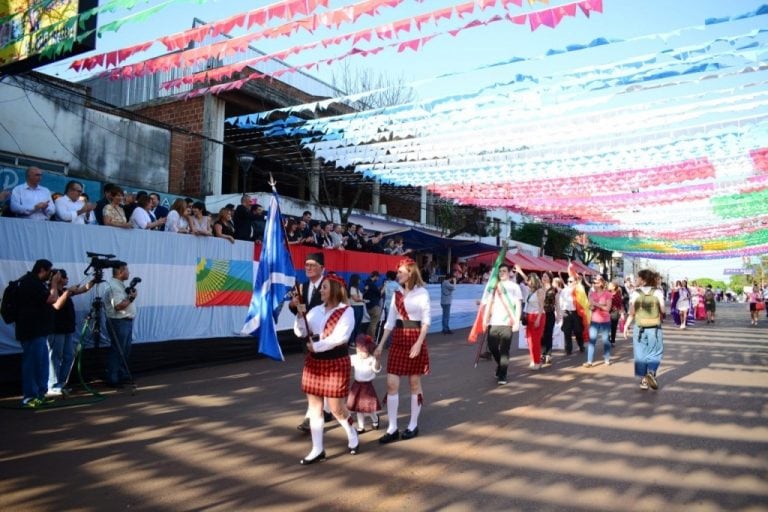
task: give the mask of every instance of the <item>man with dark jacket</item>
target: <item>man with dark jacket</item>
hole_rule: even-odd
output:
[[[251,197],[244,193],[241,199],[241,204],[234,209],[233,220],[235,231],[234,237],[236,240],[251,241],[253,240],[253,223],[255,218],[251,211]]]
[[[61,274],[52,272],[52,261],[41,259],[35,262],[31,271],[24,275],[20,280],[15,299],[18,305],[18,310],[15,326],[15,337],[22,347],[22,379],[23,395],[22,406],[26,408],[35,408],[44,404],[47,400],[49,372],[48,344],[47,339],[54,329],[54,313],[52,305],[59,299],[58,291]]]

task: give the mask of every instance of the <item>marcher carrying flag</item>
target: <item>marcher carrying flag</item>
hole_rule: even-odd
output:
[[[576,284],[572,289],[572,298],[575,309],[582,322],[582,340],[589,340],[589,329],[591,321],[591,312],[588,297],[582,285],[582,280],[577,271],[572,261],[568,262],[568,270],[569,276],[573,279]]]
[[[495,261],[486,287],[483,294],[476,318],[468,337],[468,343],[476,343],[479,336],[485,334],[488,326],[486,324],[486,310],[491,307],[490,301],[494,295],[496,287],[499,281],[499,268],[505,260],[508,249],[508,243],[504,241]],[[483,336],[481,344],[478,347],[477,355],[475,361],[475,367],[477,365],[485,339]]]
[[[287,293],[295,286],[295,271],[286,242],[279,205],[278,195],[275,188],[275,182],[271,180],[273,195],[270,202],[262,247],[252,297],[242,333],[259,337],[259,353],[276,360],[285,361],[277,337],[276,322]]]

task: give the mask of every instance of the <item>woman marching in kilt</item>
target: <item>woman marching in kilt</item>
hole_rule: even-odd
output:
[[[425,287],[417,265],[413,260],[406,258],[399,263],[397,271],[397,280],[401,287],[394,295],[389,309],[390,313],[385,324],[382,338],[374,354],[378,360],[391,333],[392,339],[387,362],[387,412],[389,424],[386,434],[379,439],[379,443],[386,444],[402,439],[406,440],[419,436],[418,420],[423,401],[422,395],[421,376],[429,373],[429,360],[426,343],[426,336],[431,322],[429,293]],[[399,399],[399,385],[401,376],[408,376],[411,395],[411,415],[407,429],[401,434],[398,429],[397,422]]]
[[[332,413],[347,434],[349,454],[356,455],[359,450],[359,442],[357,434],[351,425],[351,417],[345,405],[350,386],[350,359],[347,348],[347,343],[354,327],[354,313],[347,303],[344,280],[336,274],[328,273],[322,283],[320,290],[322,303],[307,312],[305,305],[299,305],[298,312],[294,325],[294,331],[297,336],[311,339],[307,344],[308,351],[303,369],[301,387],[308,400],[308,413],[312,443],[312,450],[299,463],[306,465],[325,460],[326,456],[323,444],[324,417],[323,412],[323,399],[327,398]]]

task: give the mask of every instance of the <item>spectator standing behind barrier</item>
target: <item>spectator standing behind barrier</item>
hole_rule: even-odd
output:
[[[10,212],[9,203],[9,199],[11,195],[11,190],[0,190],[0,215],[6,216],[6,211]]]
[[[455,276],[444,278],[441,284],[441,297],[440,301],[442,312],[442,333],[446,335],[453,334],[453,332],[449,326],[452,298],[453,293],[456,289],[457,281]]]
[[[49,366],[47,337],[53,332],[54,318],[52,305],[60,298],[58,293],[61,274],[52,272],[53,263],[48,260],[39,258],[34,264],[32,270],[21,278],[15,297],[18,305],[18,310],[15,326],[15,337],[22,347],[22,379],[23,395],[22,406],[28,408],[38,407],[47,403],[46,395],[48,391]]]
[[[109,280],[104,299],[106,316],[107,331],[110,338],[110,347],[107,366],[107,385],[116,388],[121,388],[126,382],[130,382],[130,376],[129,365],[132,341],[133,322],[136,315],[136,309],[134,303],[138,293],[135,289],[127,290],[124,282],[129,279],[130,275],[128,264],[119,260],[112,272],[112,278]]]
[[[125,214],[124,210],[120,204],[124,196],[123,190],[119,187],[113,186],[111,193],[111,202],[104,207],[102,216],[104,225],[126,229],[132,229],[133,225],[128,220]]]
[[[204,203],[198,201],[198,202],[193,203],[191,210],[191,214],[188,218],[188,221],[190,228],[192,234],[200,236],[212,236],[211,221],[210,216],[207,214]]]
[[[113,190],[117,187],[111,183],[106,183],[103,188],[103,195],[96,203],[95,209],[93,211],[97,224],[101,225],[105,225],[103,217],[103,212],[105,207],[112,202]]]
[[[149,193],[150,201],[149,214],[156,220],[166,219],[169,213],[169,209],[161,204],[161,198],[158,193]],[[152,229],[162,230],[164,225],[158,225]]]
[[[168,232],[183,233],[189,233],[188,213],[185,200],[181,198],[177,198],[174,202],[166,218],[164,230]]]
[[[145,191],[139,191],[134,194],[128,191],[124,191],[124,197],[122,202],[122,206],[125,213],[126,217],[130,220],[135,209],[139,207],[138,203],[140,199],[147,197],[148,199],[148,193]]]
[[[363,283],[363,298],[365,301],[368,314],[370,318],[370,322],[368,330],[368,335],[375,340],[376,331],[381,317],[382,308],[380,303],[382,291],[378,283],[380,275],[377,270],[373,270],[370,274],[368,279]]]
[[[61,395],[67,383],[73,365],[75,353],[74,333],[76,328],[75,308],[71,297],[87,292],[94,286],[92,280],[82,286],[77,285],[67,288],[68,278],[66,271],[60,270],[60,279],[58,287],[58,300],[53,304],[54,314],[53,330],[49,339],[51,368],[52,372],[49,376],[49,392],[53,395]]]
[[[251,212],[253,217],[252,234],[254,241],[262,241],[264,237],[264,232],[266,225],[266,215],[263,207],[259,204],[253,204],[251,207]]]
[[[96,206],[85,202],[82,197],[83,191],[83,187],[81,183],[76,181],[69,181],[66,185],[64,195],[58,198],[55,202],[56,219],[60,221],[69,222],[73,224],[86,224],[88,215]]]
[[[144,229],[149,230],[154,229],[157,227],[164,226],[167,218],[155,219],[149,210],[151,204],[151,200],[149,196],[143,196],[136,200],[138,205],[134,210],[130,217],[130,221],[133,227],[137,229]]]
[[[234,239],[238,240],[247,241],[253,240],[253,223],[255,219],[251,211],[251,199],[249,195],[243,193],[240,204],[235,208],[232,220],[234,225]]]
[[[232,210],[225,207],[220,210],[218,218],[213,227],[214,237],[223,238],[233,243],[235,242],[235,229],[231,221],[232,215]]]
[[[55,207],[52,199],[50,190],[40,185],[42,177],[42,171],[36,167],[28,167],[26,174],[26,182],[17,186],[12,189],[11,198],[11,210],[16,217],[34,220],[48,220],[55,212]]]

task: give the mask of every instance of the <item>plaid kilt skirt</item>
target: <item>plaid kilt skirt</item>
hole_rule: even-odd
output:
[[[333,398],[344,398],[348,396],[350,385],[351,362],[349,356],[345,356],[333,359],[316,359],[312,353],[307,353],[302,375],[301,388],[302,392],[317,396]]]
[[[420,354],[415,358],[411,359],[409,355],[411,348],[418,338],[420,332],[420,328],[401,328],[399,327],[394,329],[387,362],[387,373],[401,376],[418,375],[427,375],[429,372],[429,358],[425,339],[422,345]]]
[[[382,409],[375,389],[372,382],[363,382],[353,381],[347,401],[347,409],[353,412],[368,413],[375,413]]]

